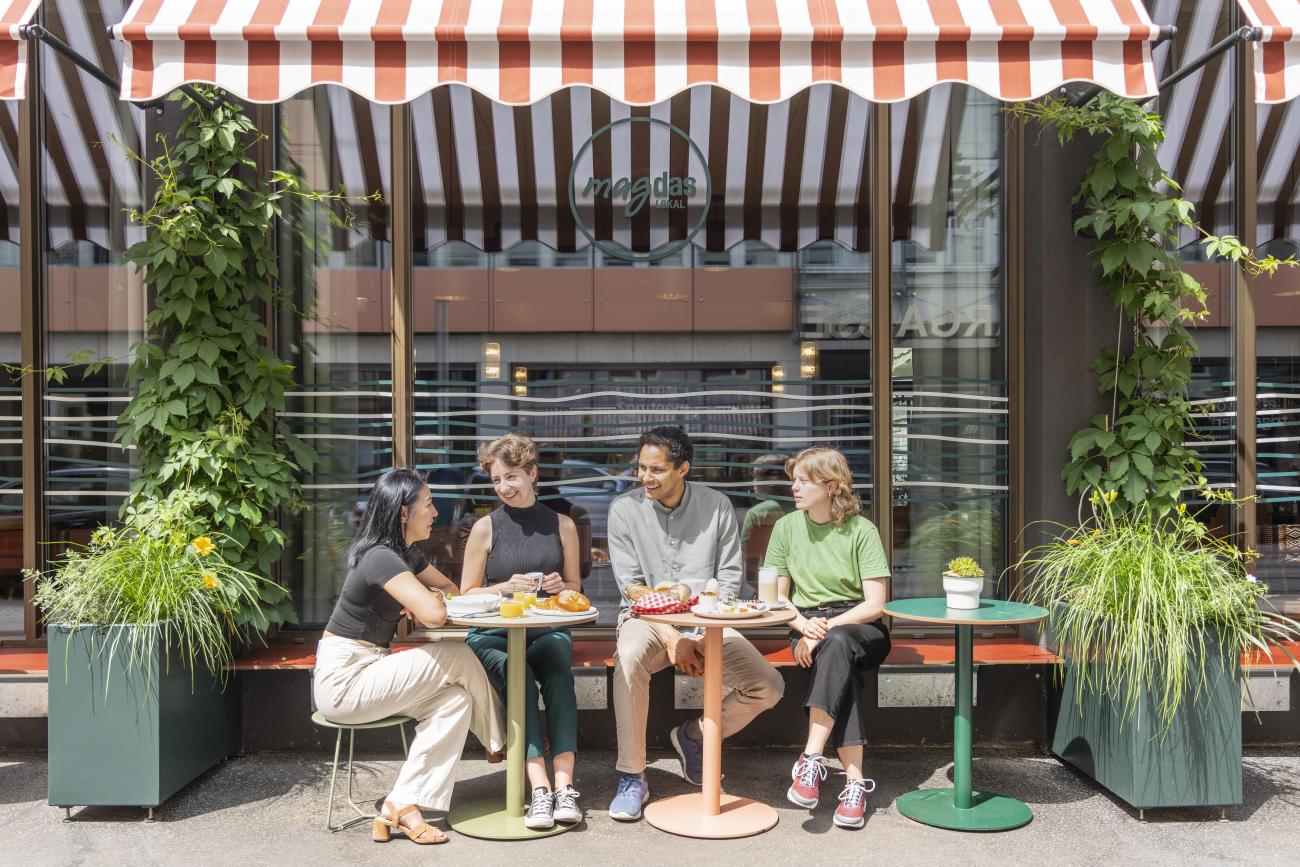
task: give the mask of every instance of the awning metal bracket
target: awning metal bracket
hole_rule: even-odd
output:
[[[76,66],[117,93],[121,88],[121,83],[115,78],[92,61],[81,54],[65,41],[39,24],[28,24],[19,29],[23,38],[42,42],[65,57]],[[215,105],[190,84],[182,85],[180,89],[196,102],[209,109]],[[141,109],[161,108],[167,97],[161,97],[156,99],[143,102],[133,102],[129,104]]]
[[[1242,26],[1181,67],[1159,82],[1157,88],[1162,91],[1176,84],[1194,73],[1222,54],[1244,42],[1259,41],[1262,37],[1262,27]],[[1105,89],[1099,86],[1093,86],[1071,98],[1069,104],[1076,107],[1086,104]],[[1172,38],[1176,33],[1176,28],[1169,27],[1174,32],[1167,38]],[[1143,102],[1149,102],[1157,97],[1153,96]],[[1166,28],[1162,28],[1162,34]]]

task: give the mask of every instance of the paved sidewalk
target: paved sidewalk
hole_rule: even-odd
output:
[[[1300,756],[1294,752],[1248,752],[1245,773],[1245,803],[1219,822],[1217,809],[1148,811],[1147,822],[1056,761],[1040,755],[983,752],[975,763],[975,784],[1022,798],[1034,808],[1035,821],[1020,830],[998,834],[956,834],[915,824],[892,809],[894,797],[917,786],[947,785],[951,754],[945,750],[879,750],[870,755],[870,771],[880,783],[864,831],[846,832],[830,825],[838,779],[832,774],[822,807],[811,814],[784,802],[790,756],[785,751],[731,750],[724,753],[725,789],[762,799],[780,809],[780,825],[762,836],[736,841],[695,841],[663,834],[643,822],[624,826],[604,814],[614,783],[612,752],[580,754],[578,786],[589,819],[573,831],[553,838],[517,843],[493,843],[454,835],[446,846],[418,847],[404,840],[374,845],[365,825],[334,835],[322,828],[330,765],[326,756],[307,754],[256,754],[227,762],[173,798],[151,823],[136,809],[82,808],[63,822],[63,811],[46,805],[45,757],[0,754],[0,862],[12,865],[291,865],[500,864],[514,858],[527,865],[620,865],[632,858],[652,858],[655,865],[783,865],[864,863],[913,864],[1147,864],[1296,863],[1300,848]],[[493,795],[504,786],[504,768],[475,759],[462,762],[456,799]],[[378,798],[392,780],[397,763],[390,757],[362,762],[357,791]],[[677,774],[677,760],[660,755],[648,771],[654,797],[689,790]]]

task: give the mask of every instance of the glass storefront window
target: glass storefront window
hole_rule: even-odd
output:
[[[974,559],[993,577],[1006,565],[1004,537],[1008,491],[1007,465],[1008,413],[1003,314],[1005,268],[1001,195],[1003,116],[996,101],[973,88],[945,84],[893,109],[891,121],[893,144],[893,418],[892,453],[894,537],[894,597],[941,596],[941,578],[948,560],[963,555]],[[989,589],[1004,598],[1008,588],[1000,585]]]
[[[54,544],[48,555],[57,556],[61,542],[85,543],[98,523],[113,521],[135,475],[133,452],[116,441],[116,418],[132,395],[126,381],[130,347],[142,337],[148,297],[137,271],[124,262],[124,253],[144,232],[130,222],[125,211],[143,207],[145,188],[143,168],[127,155],[145,153],[147,114],[118,100],[115,93],[42,44],[41,83],[45,98],[42,137],[47,225],[41,243],[46,244],[46,364],[65,365],[71,353],[83,351],[114,360],[93,377],[71,368],[64,383],[47,387],[45,408],[47,540]],[[44,4],[45,27],[87,57],[114,57],[120,48],[107,36],[105,15],[98,5],[58,0]]]
[[[1300,596],[1300,271],[1284,268],[1271,278],[1258,278],[1253,285],[1256,306],[1257,376],[1257,540],[1254,546],[1262,555],[1255,569],[1275,596],[1285,596],[1292,605]],[[1260,253],[1300,259],[1300,100],[1257,108],[1257,162],[1258,178],[1257,241]]]
[[[1234,81],[1231,53],[1221,55],[1173,87],[1163,91],[1156,105],[1164,120],[1165,140],[1158,155],[1162,168],[1183,187],[1181,195],[1195,206],[1197,222],[1210,232],[1234,233],[1232,128]],[[1193,444],[1199,452],[1208,484],[1216,488],[1235,489],[1236,432],[1235,391],[1233,385],[1232,268],[1224,262],[1207,260],[1198,233],[1184,229],[1179,238],[1185,269],[1207,289],[1208,318],[1195,324],[1198,354],[1193,360],[1189,397],[1201,411],[1194,418]],[[1155,23],[1177,25],[1179,37],[1156,55],[1162,77],[1183,66],[1230,33],[1231,0],[1199,0],[1195,4],[1161,0],[1151,5]],[[1208,503],[1196,492],[1186,492],[1187,503],[1198,510],[1198,516],[1218,533],[1231,532],[1231,508],[1219,502]]]
[[[691,477],[724,493],[734,504],[751,588],[774,520],[793,508],[782,464],[801,447],[832,444],[847,453],[865,506],[871,505],[870,254],[865,248],[867,103],[835,87],[817,86],[784,103],[760,107],[705,86],[647,108],[628,107],[592,90],[572,87],[526,108],[502,108],[454,85],[413,103],[417,173],[414,308],[416,331],[415,433],[417,461],[429,472],[440,512],[429,553],[448,574],[457,579],[468,527],[498,503],[474,456],[478,445],[512,429],[534,437],[541,451],[540,499],[574,518],[579,528],[583,588],[604,613],[600,625],[613,625],[619,596],[608,563],[606,520],[610,500],[636,485],[633,469],[639,433],[658,424],[682,424],[697,444]],[[699,154],[707,159],[710,199],[667,193],[641,211],[626,213],[621,200],[582,199],[585,178],[693,177],[704,188]],[[593,134],[616,120],[628,123],[605,139]],[[688,235],[704,200],[709,206],[697,233]],[[575,164],[574,204],[570,207],[569,172]],[[664,128],[670,122],[698,147]]]
[[[22,567],[23,504],[22,499],[22,423],[23,407],[19,370],[22,360],[19,316],[21,287],[19,265],[19,194],[17,148],[18,111],[16,105],[9,101],[0,107],[0,307],[12,313],[0,326],[0,364],[10,366],[0,370],[0,636],[21,635],[24,629]]]
[[[282,287],[303,314],[286,310],[277,327],[278,352],[294,366],[298,386],[287,395],[285,422],[317,452],[317,464],[302,478],[307,510],[282,517],[289,538],[281,562],[281,581],[291,588],[302,626],[320,626],[328,619],[346,574],[346,554],[371,484],[393,461],[391,381],[391,248],[388,234],[389,108],[367,102],[340,87],[318,87],[285,101],[279,108],[278,162],[281,168],[299,174],[311,189],[346,192],[350,200],[346,208],[291,201],[278,238]],[[378,200],[362,201],[378,192]]]

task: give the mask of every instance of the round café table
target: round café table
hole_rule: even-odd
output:
[[[795,619],[795,610],[789,607],[752,618],[724,620],[704,617],[690,613],[677,614],[639,615],[644,621],[674,626],[704,629],[704,693],[701,726],[703,743],[702,791],[658,800],[646,806],[644,814],[648,823],[661,830],[683,836],[708,839],[728,839],[756,835],[777,825],[778,815],[771,806],[746,798],[721,793],[723,634],[725,628],[747,629],[784,625]]]
[[[596,608],[583,615],[558,616],[532,611],[519,618],[504,618],[497,615],[487,616],[448,617],[448,623],[458,626],[507,629],[506,722],[507,726],[506,789],[504,797],[474,801],[453,807],[448,815],[448,823],[457,832],[473,837],[495,840],[519,840],[551,836],[568,831],[571,825],[557,823],[550,829],[536,830],[525,828],[525,715],[526,629],[531,628],[565,627],[594,621],[597,617]]]
[[[894,802],[900,813],[923,824],[959,831],[1002,831],[1024,826],[1033,818],[1027,805],[1017,799],[971,788],[972,726],[973,626],[1022,624],[1042,621],[1049,612],[1039,607],[1016,602],[982,599],[977,609],[953,609],[947,607],[945,598],[915,598],[888,602],[883,610],[897,619],[955,626],[955,672],[954,756],[953,787],[922,789],[903,794]]]

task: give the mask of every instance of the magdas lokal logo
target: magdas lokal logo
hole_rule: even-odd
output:
[[[613,121],[593,133],[578,150],[569,173],[568,194],[570,208],[578,228],[598,248],[610,256],[633,261],[651,261],[671,255],[684,247],[704,227],[711,197],[711,179],[703,151],[684,131],[669,122],[650,117],[636,116]],[[689,220],[684,237],[675,238],[643,252],[637,252],[608,238],[599,238],[584,210],[590,214],[595,203],[603,199],[615,204],[614,217],[628,222],[648,208],[653,212],[698,212],[698,216]],[[599,177],[590,172],[595,161],[589,155],[598,142],[607,139],[612,147],[631,153],[630,142],[637,124],[647,124],[652,138],[658,137],[658,146],[650,145],[650,165],[633,166],[629,176]],[[688,174],[675,175],[666,164],[673,136],[687,143]],[[658,219],[658,234],[664,234],[667,217]],[[585,178],[580,173],[585,165]]]
[[[623,198],[626,202],[623,211],[625,217],[634,217],[654,196],[653,205],[656,209],[685,209],[686,204],[681,197],[694,197],[697,192],[696,179],[692,176],[681,177],[671,176],[665,171],[658,178],[641,177],[634,180],[626,177],[615,179],[590,177],[583,191],[584,196],[601,196],[612,199]]]

